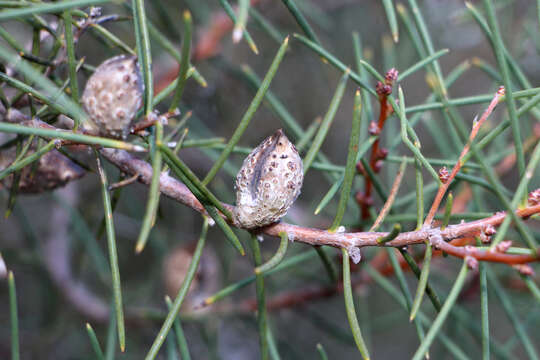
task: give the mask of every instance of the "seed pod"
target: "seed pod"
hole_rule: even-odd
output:
[[[142,103],[143,87],[136,57],[120,55],[107,60],[100,65],[88,80],[81,100],[84,109],[91,119],[83,124],[85,131],[92,134],[116,138],[125,138],[128,134],[134,118]]]
[[[219,262],[216,254],[212,247],[206,246],[203,250],[197,270],[182,306],[181,311],[185,313],[193,312],[198,305],[207,297],[216,292],[220,288],[219,267]],[[192,242],[186,245],[182,245],[170,250],[163,263],[163,281],[167,295],[174,299],[177,295],[187,274],[189,266],[193,258],[196,243]]]
[[[69,181],[78,179],[85,175],[85,171],[71,160],[54,149],[41,156],[37,161],[22,168],[19,183],[18,192],[24,194],[35,194],[53,190],[59,187],[66,185]],[[16,157],[15,149],[11,148],[0,153],[0,169],[3,169],[10,165]],[[4,186],[11,189],[13,178],[13,173],[2,180]],[[36,150],[33,144],[26,156],[31,154]]]
[[[234,213],[236,221],[244,228],[254,228],[264,226],[274,222],[284,216],[289,208],[299,195],[303,180],[303,166],[302,161],[295,147],[285,135],[280,128],[271,136],[267,138],[246,157],[236,179],[236,207]]]

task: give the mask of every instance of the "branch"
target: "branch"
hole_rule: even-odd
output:
[[[537,255],[514,255],[479,251],[463,253],[462,249],[445,242],[457,238],[479,235],[489,226],[499,226],[507,216],[506,212],[499,212],[492,216],[479,220],[449,226],[442,230],[435,228],[401,233],[393,240],[386,243],[382,246],[398,247],[423,243],[427,240],[437,239],[433,245],[456,257],[472,256],[480,260],[517,264],[540,260]],[[387,232],[378,232],[332,233],[325,230],[305,227],[279,222],[262,228],[261,232],[269,236],[279,238],[279,232],[286,232],[291,241],[298,241],[312,245],[324,245],[349,249],[354,247],[381,246],[376,242],[377,238],[387,235]],[[126,151],[115,149],[101,149],[103,156],[125,173],[132,175],[139,173],[139,182],[149,185],[151,180],[152,169],[150,164],[137,158]],[[201,213],[205,213],[204,208],[184,184],[164,173],[160,177],[160,190],[164,195],[189,207]],[[522,218],[527,218],[540,212],[540,203],[535,204],[516,211],[516,215]],[[234,207],[228,204],[223,205],[232,212]],[[239,227],[236,223],[231,225]]]
[[[471,257],[479,260],[505,263],[510,265],[527,263],[540,260],[539,254],[521,255],[516,255],[479,251],[465,250],[444,242],[454,239],[481,235],[489,227],[495,227],[501,224],[507,216],[507,212],[499,212],[494,215],[480,220],[451,225],[443,229],[425,227],[416,231],[400,233],[394,240],[379,244],[376,239],[386,236],[388,232],[358,232],[350,233],[330,232],[320,229],[308,228],[281,222],[270,225],[260,229],[262,233],[279,239],[281,231],[287,233],[289,240],[301,242],[312,245],[325,245],[340,248],[350,249],[368,246],[381,246],[400,247],[423,243],[428,239],[435,246],[454,256],[461,257]],[[133,176],[137,174],[139,182],[150,185],[152,176],[152,169],[151,165],[124,150],[108,148],[101,148],[101,153],[113,164],[125,173]],[[201,213],[206,213],[202,205],[183,183],[165,173],[160,175],[160,192],[166,196],[183,204]],[[517,210],[516,215],[524,219],[536,214],[540,213],[540,201],[536,201],[540,192],[540,188],[531,193],[536,196],[527,207]],[[230,211],[234,213],[234,206],[227,204],[222,205]],[[231,225],[241,228],[237,223],[231,223]]]

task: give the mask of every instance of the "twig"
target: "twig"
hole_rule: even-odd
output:
[[[137,181],[139,174],[135,174],[131,176],[130,177],[120,181],[112,184],[108,186],[108,190],[110,191],[129,185]]]
[[[376,229],[384,219],[391,208],[394,202],[396,196],[400,187],[405,171],[406,163],[407,162],[403,161],[399,169],[391,189],[390,194],[388,198],[374,223],[370,229],[371,232]]]
[[[210,22],[208,22],[209,26],[201,31],[196,47],[195,45],[193,57],[195,61],[201,61],[213,57],[221,52],[221,41],[228,33],[232,31],[234,27],[234,23],[225,12],[224,9],[212,14]],[[251,6],[252,6],[259,2],[259,0],[250,0]]]
[[[379,98],[380,110],[378,121],[377,123],[372,122],[369,127],[369,133],[372,135],[380,135],[381,133],[387,118],[392,114],[393,110],[392,106],[388,103],[388,97],[392,92],[392,87],[398,76],[398,73],[396,69],[392,68],[385,74],[384,84],[379,81],[376,87],[376,92]],[[373,188],[373,182],[370,176],[365,176],[365,190],[362,196],[356,196],[361,208],[361,219],[369,219],[369,207],[371,206],[372,202],[371,196]],[[373,144],[372,147],[369,165],[372,170],[376,173],[380,170],[380,161],[386,157],[387,151],[379,148],[380,138],[379,136]]]
[[[451,173],[441,184],[426,218],[423,225],[431,225],[433,219],[446,192],[452,181],[460,170],[464,163],[463,159],[470,149],[472,143],[482,125],[487,119],[499,102],[501,97],[504,96],[505,92],[504,87],[500,87],[493,98],[488,107],[484,112],[479,120],[474,122],[468,141],[461,153]]]
[[[531,262],[538,261],[538,254],[524,255],[520,255],[506,254],[501,252],[486,250],[480,250],[473,246],[457,247],[443,241],[439,240],[432,243],[436,248],[456,257],[463,258],[471,257],[477,260],[482,261],[498,262],[510,265],[523,264]]]

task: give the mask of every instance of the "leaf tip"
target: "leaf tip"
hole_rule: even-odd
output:
[[[239,43],[242,38],[243,34],[243,30],[242,27],[238,27],[237,25],[233,31],[232,38],[234,43]]]
[[[259,52],[258,48],[254,42],[250,42],[250,45],[249,45],[252,51],[257,55],[259,54]]]
[[[189,10],[185,10],[183,13],[183,17],[185,21],[187,21],[191,22],[192,18],[191,14]]]
[[[138,243],[135,248],[135,252],[137,255],[141,253],[144,249],[144,244],[140,243]]]

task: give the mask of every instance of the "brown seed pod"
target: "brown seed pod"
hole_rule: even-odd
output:
[[[197,271],[190,286],[188,293],[182,306],[182,312],[192,312],[204,299],[217,291],[220,285],[219,274],[219,264],[217,256],[214,250],[210,247],[206,246],[202,253]],[[176,247],[165,257],[163,265],[163,280],[167,294],[171,299],[175,299],[187,274],[191,261],[192,261],[196,243],[193,242],[189,244]]]
[[[27,165],[21,169],[21,176],[19,182],[18,192],[24,194],[35,194],[56,189],[57,188],[66,185],[69,181],[78,179],[85,175],[85,171],[71,160],[60,153],[56,150],[52,150],[42,156],[37,162]],[[0,153],[0,169],[3,169],[10,165],[16,157],[15,149],[11,148]],[[13,173],[1,181],[5,187],[11,188],[13,177]],[[31,154],[36,150],[33,144],[26,156]]]
[[[281,129],[266,139],[247,156],[236,178],[236,206],[234,213],[236,221],[244,228],[254,228],[264,226],[274,222],[284,216],[289,208],[299,195],[301,190],[303,179],[303,166],[302,161],[295,147],[285,135]]]
[[[91,119],[83,124],[85,131],[92,134],[116,138],[125,138],[128,134],[134,118],[142,103],[143,87],[136,57],[120,55],[107,60],[100,65],[88,80],[81,100],[84,109]]]

